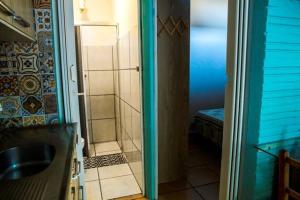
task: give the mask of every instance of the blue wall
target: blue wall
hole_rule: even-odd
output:
[[[191,27],[190,62],[190,113],[191,117],[198,109],[214,108],[224,107],[224,101],[226,77],[226,56],[227,34],[227,29],[222,27],[218,28],[206,27]]]
[[[249,105],[247,112],[248,123],[246,131],[247,135],[246,140],[245,155],[243,159],[241,175],[242,179],[240,187],[240,199],[276,199],[277,165],[276,158],[258,150],[254,146],[259,146],[266,150],[275,152],[277,155],[279,150],[285,148],[293,150],[294,138],[300,137],[300,0],[257,0],[252,2],[251,11],[252,16],[249,30],[251,30],[249,63],[248,67],[249,77],[249,84],[247,101]],[[287,146],[283,140],[292,139],[292,142]]]

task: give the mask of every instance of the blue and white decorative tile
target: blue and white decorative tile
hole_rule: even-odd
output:
[[[6,42],[0,42],[0,56],[6,56]]]
[[[41,94],[41,76],[39,75],[21,75],[23,76],[19,76],[19,87],[20,95],[34,95]]]
[[[37,34],[38,46],[39,52],[51,52],[52,54],[53,50],[53,47],[52,32],[48,32],[42,31],[38,33]]]
[[[6,56],[1,56],[0,54],[0,74],[2,71],[2,69],[4,69],[8,68],[8,60]]]
[[[20,98],[18,97],[0,97],[0,102],[2,106],[2,111],[0,113],[0,118],[10,118],[17,117],[21,116],[21,107]]]
[[[2,42],[0,46],[0,54],[4,55],[8,57],[15,57],[16,55],[14,49],[14,43],[12,42]]]
[[[6,58],[4,59],[0,58],[0,75],[14,75],[18,73],[18,69],[17,66],[16,61],[12,61],[10,58]]]
[[[42,85],[43,89],[43,93],[45,94],[54,93],[56,92],[56,86],[55,75],[53,74],[43,74],[42,77],[43,84]]]
[[[38,71],[38,61],[37,63],[38,58],[36,54],[18,54],[17,57],[19,69],[19,72],[23,74],[30,73],[37,73]]]
[[[54,94],[47,94],[49,95],[44,95],[43,98],[45,113],[46,114],[50,114],[57,113],[57,102],[56,95]]]
[[[45,125],[45,115],[33,115],[29,116],[23,117],[23,126],[26,127],[30,126]]]
[[[13,44],[8,42],[0,42],[0,75],[10,75],[17,74],[16,56],[13,50]]]
[[[15,75],[11,75],[13,76],[0,76],[0,96],[18,96],[19,94],[19,90],[17,76]]]
[[[49,125],[58,124],[59,122],[59,118],[57,113],[55,114],[50,114],[46,115],[46,124]]]
[[[22,117],[17,117],[15,118],[4,118],[0,119],[0,130],[2,129],[9,128],[13,128],[22,127],[23,123],[23,121]]]
[[[13,43],[14,47],[14,50],[15,54],[37,54],[38,52],[38,44],[35,40],[35,42],[15,42]]]
[[[48,32],[52,31],[51,18],[51,10],[49,9],[35,9],[35,18],[36,30],[37,32],[44,31],[48,31]]]
[[[22,112],[22,114],[23,116],[38,115],[44,114],[44,111],[43,100],[41,96],[21,96]]]
[[[39,54],[39,64],[40,72],[45,74],[46,73],[54,73],[55,69],[54,70],[54,65],[53,54],[51,52],[47,52],[43,53],[41,51]]]

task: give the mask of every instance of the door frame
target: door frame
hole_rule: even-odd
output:
[[[228,0],[228,25],[227,48],[227,63],[226,67],[227,77],[228,78],[226,87],[225,108],[225,115],[223,137],[222,160],[221,168],[220,191],[219,200],[233,200],[238,199],[239,186],[240,180],[240,169],[241,159],[243,156],[242,150],[244,146],[243,139],[245,137],[244,130],[246,123],[247,112],[246,111],[247,102],[245,102],[246,96],[246,83],[250,80],[247,80],[247,65],[248,43],[248,38],[250,34],[248,33],[249,13],[249,0]]]
[[[63,104],[60,109],[62,110],[59,116],[62,123],[72,123],[76,124],[77,143],[76,146],[77,159],[80,165],[80,169],[85,169],[84,168],[83,161],[83,154],[81,140],[81,132],[79,110],[78,89],[77,78],[76,61],[75,38],[75,30],[73,24],[73,9],[65,9],[68,8],[73,8],[73,0],[65,0],[61,1],[57,0],[53,0],[51,3],[52,22],[53,36],[53,43],[55,54],[55,62],[57,87],[61,92],[58,93],[59,104]],[[78,176],[82,199],[86,199],[86,193],[84,187],[84,174],[82,170],[79,176]],[[60,68],[56,66],[65,66]]]
[[[226,88],[224,134],[222,157],[222,165],[220,187],[220,200],[237,199],[239,180],[239,170],[240,166],[244,120],[245,95],[246,71],[246,62],[248,30],[249,0],[229,0],[228,5],[228,42],[227,47],[232,50],[227,52],[227,66],[228,84]],[[147,198],[153,200],[158,198],[158,155],[157,102],[157,54],[157,28],[156,20],[157,6],[155,0],[141,0],[140,5],[141,38],[142,62],[143,69],[142,72],[143,81],[142,85],[143,89],[144,151],[145,192]],[[59,17],[54,17],[53,27],[58,33],[54,39],[54,43],[56,48],[56,62],[61,66],[66,66],[61,69],[61,79],[57,78],[61,82],[64,93],[60,94],[64,104],[64,117],[66,122],[74,122],[78,117],[78,99],[71,96],[77,95],[77,88],[76,81],[70,84],[70,80],[76,80],[76,55],[75,48],[68,46],[71,44],[75,45],[73,22],[73,4],[72,0],[63,0],[52,4],[52,12]]]
[[[157,95],[156,86],[157,86],[156,65],[156,5],[153,0],[142,0],[140,3],[140,27],[142,41],[141,43],[142,59],[142,83],[141,85],[143,93],[143,118],[143,141],[144,153],[143,157],[144,163],[144,186],[146,197],[152,200],[157,199],[158,190],[157,187],[158,180],[157,175]],[[58,74],[56,79],[59,87],[63,89],[59,96],[60,102],[63,102],[61,122],[74,122],[78,123],[77,130],[80,139],[80,128],[78,94],[76,62],[75,39],[73,4],[73,0],[62,0],[64,1],[52,0],[52,13],[54,36],[54,44],[56,51],[56,66],[65,66],[60,69],[56,69]],[[84,185],[84,176],[79,184]],[[82,151],[79,149],[80,155],[82,155]]]

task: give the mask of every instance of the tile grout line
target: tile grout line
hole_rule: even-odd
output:
[[[206,200],[202,195],[201,193],[196,190],[196,188],[192,188],[194,192],[200,196],[201,199],[202,197],[202,200]]]
[[[99,179],[100,181],[105,180],[113,179],[118,178],[130,176],[133,176],[132,172],[131,174],[126,174],[118,176],[110,177],[111,178],[106,178],[100,179],[102,178]],[[101,168],[100,166],[99,168]],[[116,166],[116,165],[115,164],[115,166]]]
[[[103,200],[104,199],[103,196],[101,184],[99,170],[98,172],[98,167],[95,169],[97,169],[98,181],[99,186],[100,190],[101,199]]]

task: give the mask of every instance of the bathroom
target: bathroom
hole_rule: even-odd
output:
[[[97,195],[101,195],[103,199],[108,199],[138,194],[142,193],[143,189],[142,150],[141,97],[141,77],[139,25],[139,6],[137,0],[110,0],[94,1],[90,0],[82,1],[74,0],[74,22],[76,35],[77,61],[78,68],[77,75],[78,79],[80,115],[82,136],[85,137],[85,149],[86,163],[85,168],[87,194],[89,199],[98,199]],[[92,164],[96,159],[99,166],[90,166],[87,162]],[[108,159],[112,163],[105,163]]]

